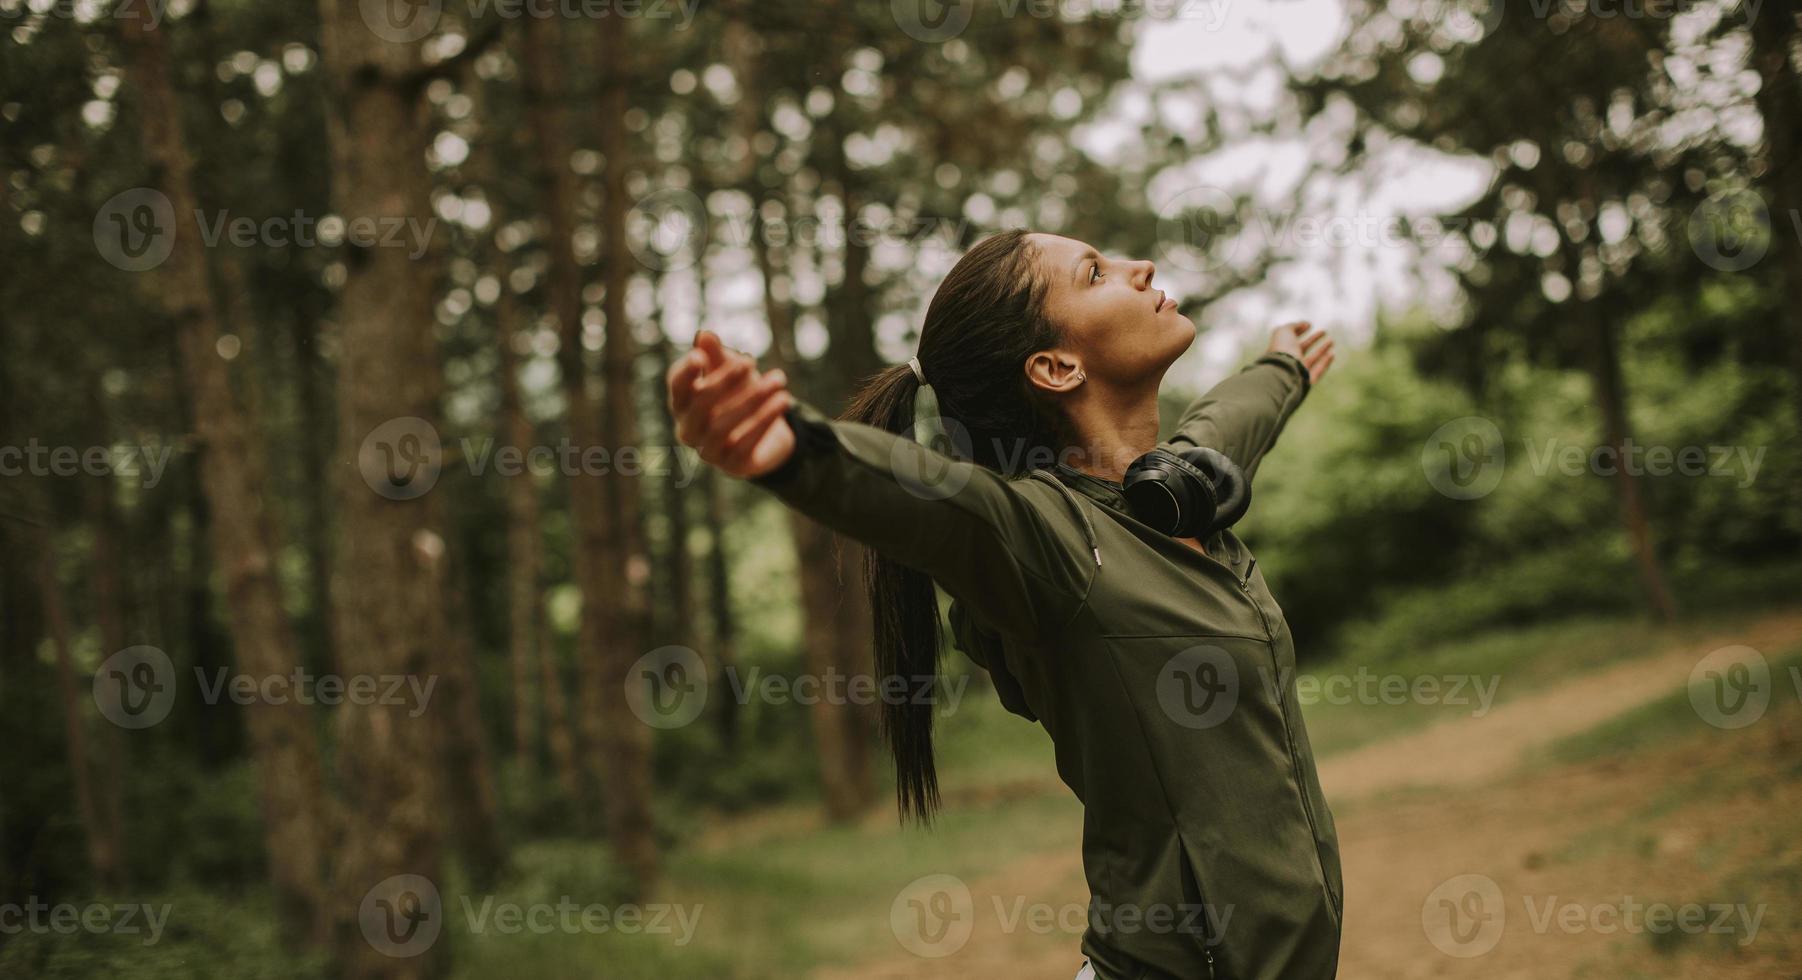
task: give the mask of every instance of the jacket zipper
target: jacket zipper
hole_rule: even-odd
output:
[[[1282,717],[1294,777],[1305,817],[1309,827],[1323,886],[1338,915],[1340,900],[1330,885],[1319,849],[1319,834],[1318,825],[1305,789],[1292,730],[1285,710]],[[1256,565],[1256,556],[1251,556],[1243,579],[1229,566],[1205,550],[1200,556],[1217,566],[1237,583],[1259,616],[1269,643],[1274,644],[1275,640],[1269,621],[1250,590],[1249,582]],[[1049,483],[1057,487],[1076,510],[1083,523],[1097,568],[1101,565],[1098,542],[1088,516],[1067,486],[1045,469],[1033,470],[1032,475],[1043,474]],[[1204,952],[1209,968],[1209,978],[1215,977],[1214,957],[1204,943]],[[1284,694],[1279,677],[1277,691],[1279,710],[1283,707]]]
[[[1201,912],[1201,944],[1208,970],[1208,979],[1213,980],[1216,976],[1216,966],[1211,947],[1225,938],[1215,935],[1210,906],[1199,875],[1195,873],[1187,846],[1178,835],[1179,860],[1183,863],[1179,873],[1185,881],[1191,882],[1196,896],[1200,900]]]
[[[1287,710],[1282,710],[1281,715],[1292,766],[1292,771],[1299,797],[1310,831],[1323,887],[1336,914],[1339,915],[1340,899],[1332,887],[1319,851],[1319,828],[1305,786],[1293,730],[1287,715]],[[1240,581],[1241,588],[1256,610],[1273,646],[1275,641],[1268,619],[1252,594],[1249,582],[1256,560],[1253,556],[1247,570],[1246,578]],[[1279,676],[1277,687],[1278,704],[1282,707],[1284,690]]]

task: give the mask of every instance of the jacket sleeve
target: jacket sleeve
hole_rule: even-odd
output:
[[[773,471],[746,481],[772,493],[788,506],[906,566],[925,572],[953,598],[965,601],[979,620],[993,629],[1032,638],[1063,623],[1080,600],[1094,570],[1090,554],[1071,516],[1034,500],[1020,485],[981,465],[957,459],[876,426],[830,418],[797,397],[784,415],[798,437],[794,453]]]
[[[1218,450],[1242,467],[1248,480],[1253,478],[1261,459],[1272,448],[1286,421],[1307,395],[1311,383],[1302,361],[1286,353],[1268,353],[1192,402],[1185,411],[1168,443],[1179,448],[1202,446]]]

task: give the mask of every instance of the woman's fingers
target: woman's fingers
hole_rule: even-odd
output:
[[[726,366],[695,381],[680,414],[676,416],[677,437],[682,443],[697,447],[703,442],[716,405],[739,390],[739,386],[748,380],[749,363],[728,363]]]
[[[760,374],[752,357],[724,346],[717,334],[704,330],[697,333],[694,348],[670,368],[668,383],[670,404],[676,419],[677,438],[683,443],[697,448],[702,459],[737,478],[773,468],[793,447],[794,435],[780,420],[794,400],[786,390],[786,374],[780,370]]]
[[[701,375],[706,355],[693,349],[680,358],[670,369],[666,379],[669,404],[672,415],[679,418],[685,413],[694,395],[694,385]]]
[[[783,418],[793,399],[786,390],[776,390],[766,395],[749,418],[722,443],[722,452],[716,464],[734,476],[756,475],[770,468],[785,456],[793,439],[792,433],[787,434],[786,441],[771,438],[779,424],[784,428]]]
[[[747,417],[760,408],[769,393],[782,389],[786,383],[786,376],[779,369],[770,372],[746,385],[729,400],[718,405],[709,420],[705,438],[709,443],[724,444]]]
[[[1324,354],[1312,360],[1308,365],[1310,383],[1316,383],[1323,377],[1333,363],[1334,356],[1329,345]]]
[[[710,371],[724,362],[727,353],[722,342],[716,333],[704,329],[697,332],[694,347],[704,358],[703,367]]]
[[[1326,340],[1328,336],[1325,330],[1318,330],[1304,337],[1301,341],[1301,350],[1305,353],[1313,349],[1324,340]]]

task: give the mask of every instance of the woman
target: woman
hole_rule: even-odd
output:
[[[782,371],[764,373],[706,331],[670,371],[668,387],[679,438],[709,463],[764,488],[816,521],[867,544],[878,675],[935,676],[940,632],[933,582],[954,598],[949,617],[959,647],[989,671],[1008,710],[1039,721],[1052,737],[1059,773],[1085,805],[1083,857],[1091,898],[1083,974],[1106,978],[1327,978],[1336,971],[1342,901],[1338,845],[1296,699],[1292,636],[1248,549],[1229,528],[1200,539],[1173,537],[1135,518],[1121,487],[1129,464],[1147,450],[1213,447],[1251,476],[1292,412],[1333,362],[1332,340],[1300,323],[1277,329],[1267,354],[1190,405],[1169,442],[1158,444],[1157,390],[1167,369],[1191,344],[1197,330],[1153,284],[1154,264],[1109,259],[1073,238],[1014,230],[987,237],[959,260],[932,298],[916,358],[870,378],[838,421],[788,394]],[[902,813],[928,819],[938,804],[931,743],[932,705],[884,704],[881,726],[895,758]],[[899,434],[913,424],[916,393],[930,383],[940,410],[970,460],[954,460]]]

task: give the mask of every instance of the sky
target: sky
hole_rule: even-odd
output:
[[[1404,140],[1370,145],[1374,163],[1356,181],[1317,181],[1293,202],[1311,159],[1341,153],[1353,114],[1344,106],[1326,115],[1312,132],[1283,138],[1242,138],[1155,176],[1147,192],[1158,209],[1217,190],[1250,194],[1258,205],[1247,240],[1235,252],[1249,255],[1263,238],[1294,259],[1274,269],[1262,285],[1223,298],[1196,319],[1203,335],[1170,375],[1183,383],[1200,384],[1229,372],[1244,350],[1281,323],[1302,318],[1334,332],[1344,349],[1369,340],[1380,313],[1424,308],[1445,319],[1455,316],[1456,287],[1447,267],[1462,251],[1449,245],[1426,253],[1385,233],[1399,219],[1430,222],[1433,215],[1455,211],[1479,196],[1494,176],[1488,161],[1455,158]],[[1311,75],[1343,42],[1349,25],[1341,0],[1170,0],[1186,17],[1145,17],[1131,59],[1133,79],[1141,84],[1177,84],[1192,93],[1193,109],[1164,109],[1165,123],[1180,125],[1207,100],[1239,110],[1249,119],[1270,120],[1284,101],[1289,77]],[[1110,123],[1086,128],[1078,140],[1088,153],[1104,160],[1132,146],[1131,129],[1151,111],[1145,100],[1123,92],[1116,100],[1126,112],[1103,111]],[[1178,296],[1203,285],[1178,254],[1159,264],[1159,275]]]
[[[1297,186],[1311,160],[1342,152],[1353,115],[1345,105],[1323,115],[1309,132],[1282,137],[1242,136],[1151,177],[1145,192],[1160,211],[1198,193],[1249,192],[1258,205],[1239,255],[1273,239],[1288,259],[1260,284],[1220,299],[1195,317],[1201,335],[1166,377],[1167,383],[1199,389],[1227,375],[1276,325],[1302,318],[1334,331],[1344,349],[1367,341],[1381,312],[1427,309],[1449,322],[1456,314],[1456,286],[1446,267],[1460,256],[1450,244],[1428,253],[1384,235],[1396,217],[1426,218],[1458,209],[1481,193],[1494,174],[1487,161],[1457,159],[1402,141],[1372,143],[1373,166],[1354,181],[1313,182],[1295,207]],[[1074,134],[1078,147],[1101,163],[1130,165],[1141,123],[1160,110],[1168,127],[1199,137],[1204,105],[1231,109],[1246,127],[1280,110],[1291,74],[1309,74],[1344,41],[1348,24],[1341,0],[1135,0],[1137,13],[1096,13],[1092,16],[1132,16],[1137,22],[1129,81]],[[672,336],[682,343],[703,311],[727,344],[760,355],[769,342],[761,313],[761,282],[747,248],[715,248],[709,260],[708,297],[704,307],[687,275],[666,276],[662,297]],[[887,313],[878,324],[878,349],[893,362],[913,354],[917,329],[933,291],[961,254],[950,247],[928,247],[918,252],[900,247],[872,256],[877,268],[908,279],[919,299],[916,310]],[[1149,255],[1158,265],[1156,285],[1181,298],[1203,289],[1206,273],[1179,255]],[[974,216],[983,227],[1033,225],[1017,208],[996,212],[980,194]],[[808,315],[796,325],[802,356],[817,356],[828,339],[823,325]],[[790,287],[803,303],[817,301],[825,286],[820,270],[802,266]],[[1177,87],[1154,106],[1148,87]],[[634,309],[648,314],[658,303],[644,295]],[[1082,10],[1107,9],[1107,0],[1083,0]]]

